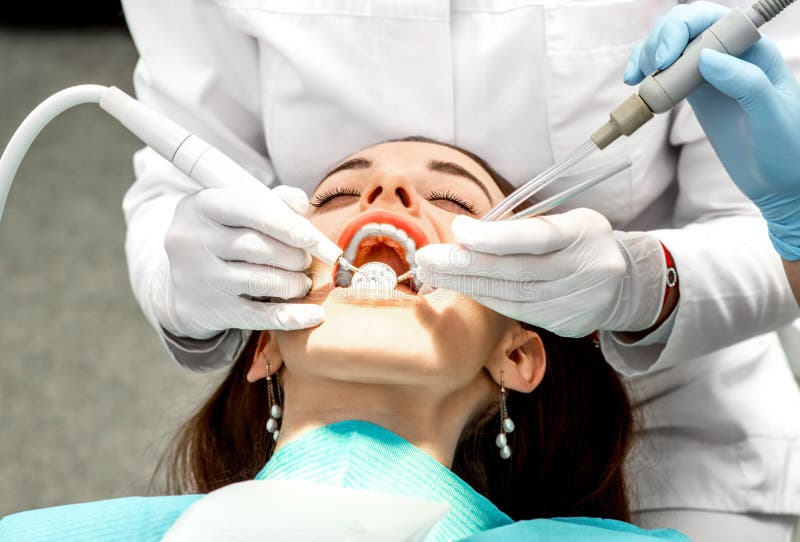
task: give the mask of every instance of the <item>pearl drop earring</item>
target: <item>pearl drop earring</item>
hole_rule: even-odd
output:
[[[511,450],[508,443],[507,433],[513,432],[515,427],[513,421],[508,415],[506,405],[506,399],[505,395],[506,391],[504,387],[504,375],[502,370],[500,373],[501,378],[500,389],[500,432],[497,436],[495,441],[496,445],[499,449],[500,458],[507,459],[511,457]]]
[[[275,398],[280,389],[276,381],[276,393],[273,392],[273,385],[271,375],[270,376],[271,368],[270,363],[265,359],[267,367],[267,376],[266,376],[268,396],[268,408],[270,416],[266,424],[266,428],[267,432],[272,434],[273,439],[276,443],[278,441],[280,430],[278,425],[278,421],[282,416],[282,409]],[[275,379],[277,382],[277,373]]]

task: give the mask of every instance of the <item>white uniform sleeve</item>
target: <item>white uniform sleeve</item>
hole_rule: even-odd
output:
[[[126,18],[140,57],[134,73],[134,84],[138,99],[163,113],[221,150],[267,185],[272,185],[275,176],[267,155],[261,119],[257,44],[255,39],[235,29],[213,3],[191,0],[129,0],[123,2]],[[167,336],[157,322],[153,308],[153,300],[164,294],[156,287],[163,282],[154,278],[167,271],[167,258],[163,242],[178,200],[203,188],[148,148],[144,148],[133,157],[136,180],[124,198],[123,208],[127,224],[126,253],[133,292],[149,322],[158,330],[174,359],[180,364],[196,370],[212,369],[230,362],[244,343],[245,332],[230,330],[208,341],[192,341]]]
[[[766,225],[759,212],[735,186],[709,144],[688,104],[683,104],[675,114],[670,142],[680,148],[677,179],[679,188],[674,217],[675,228],[648,232],[663,243],[672,254],[679,277],[680,298],[672,317],[651,334],[664,336],[659,342],[649,336],[637,343],[626,344],[611,333],[601,333],[601,344],[605,357],[616,370],[629,377],[668,367],[720,349],[757,335],[776,330],[800,315],[781,263],[768,238]]]

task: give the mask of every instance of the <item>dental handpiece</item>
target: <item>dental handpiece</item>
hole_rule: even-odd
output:
[[[241,166],[210,144],[116,88],[111,86],[99,102],[100,107],[105,110],[162,156],[168,159],[175,167],[206,188],[244,187],[263,188],[263,184]],[[316,244],[306,249],[310,254],[327,263],[332,264],[340,258],[343,252],[341,248],[319,231]]]
[[[98,85],[79,85],[61,91],[51,96],[32,111],[12,136],[0,159],[0,214],[1,218],[11,183],[25,154],[35,138],[46,125],[58,115],[70,108],[81,104],[96,103],[146,144],[171,163],[179,170],[206,188],[247,187],[264,188],[263,183],[223,153],[176,123],[131,97],[117,88]],[[306,249],[310,254],[327,263],[332,264],[339,260],[343,252],[341,248],[319,231],[316,243]]]

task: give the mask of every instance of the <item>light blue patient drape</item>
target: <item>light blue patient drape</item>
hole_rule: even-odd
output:
[[[431,541],[467,539],[474,542],[511,541],[579,540],[594,542],[643,542],[649,540],[689,541],[686,537],[672,530],[646,531],[622,522],[592,518],[567,518],[543,519],[515,522],[448,469],[404,439],[372,423],[353,420],[324,426],[299,437],[276,452],[255,479],[297,480],[344,488],[378,492],[450,504],[451,509],[437,524],[426,539]],[[133,497],[56,507],[13,514],[0,520],[0,542],[34,541],[85,542],[103,541],[146,542],[159,540],[183,512],[203,495]]]

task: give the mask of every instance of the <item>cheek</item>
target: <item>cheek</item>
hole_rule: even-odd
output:
[[[335,241],[341,228],[341,225],[352,219],[358,212],[357,207],[353,206],[346,207],[325,212],[319,212],[309,217],[310,222],[325,235]]]
[[[441,346],[453,358],[454,366],[467,365],[472,370],[466,370],[467,374],[481,368],[487,361],[507,330],[509,319],[487,308],[461,293],[440,289],[430,294],[430,304],[433,310],[431,320],[428,324],[439,339]]]
[[[452,221],[459,215],[445,210],[429,203],[426,212],[427,216],[436,233],[437,237],[441,243],[452,243],[454,238],[451,228]]]

